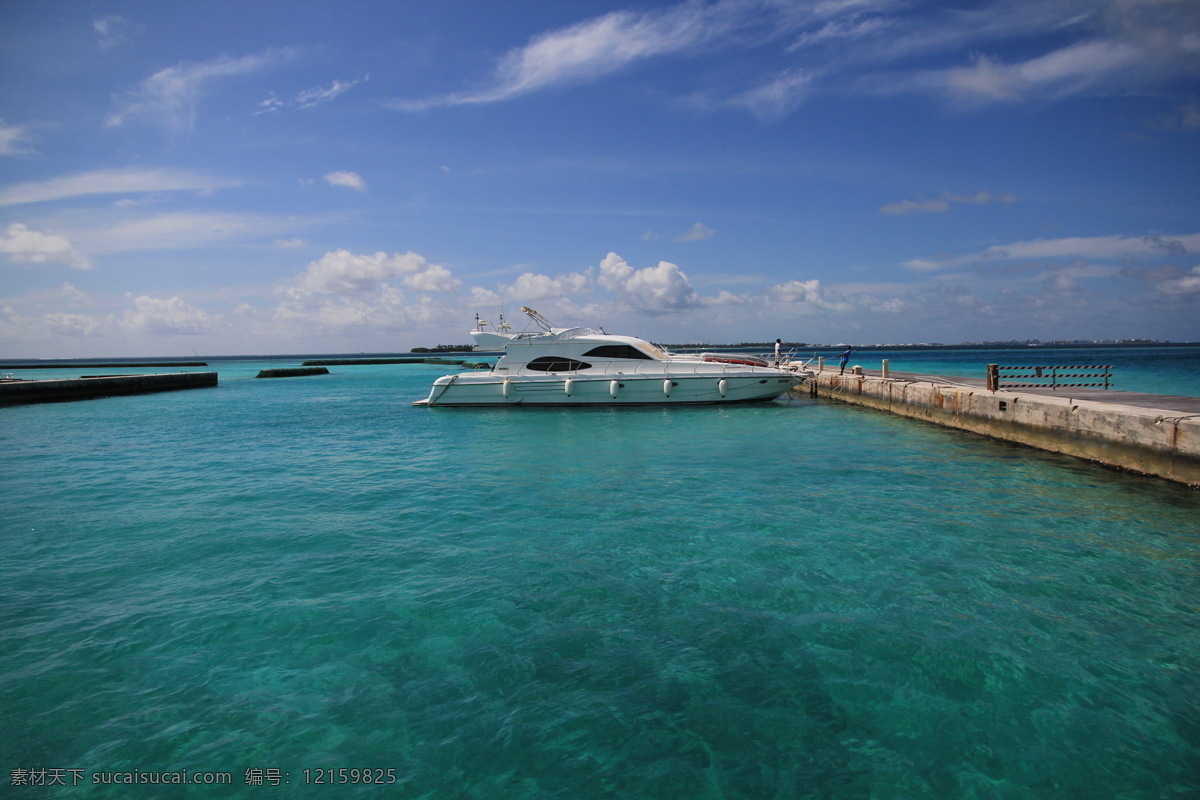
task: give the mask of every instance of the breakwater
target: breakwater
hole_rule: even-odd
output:
[[[1072,456],[1200,487],[1200,398],[1173,397],[1112,391],[1102,393],[1083,391],[1053,394],[1043,391],[990,391],[979,381],[930,377],[892,377],[819,371],[806,384],[812,397],[833,399]]]
[[[301,363],[303,367],[315,366],[383,365],[390,364],[428,364],[448,366],[459,366],[469,369],[488,369],[492,366],[486,362],[464,359],[457,359],[437,357],[398,357],[392,358],[334,359],[324,359],[308,360]]]
[[[208,363],[204,361],[180,361],[110,362],[70,361],[36,361],[34,362],[8,363],[0,363],[0,370],[5,371],[27,369],[77,369],[81,368],[96,369],[117,369],[178,367],[208,367]]]
[[[89,399],[99,397],[137,394],[210,387],[218,385],[218,372],[182,372],[165,374],[98,376],[56,380],[14,380],[0,382],[0,405],[15,405]]]
[[[260,370],[255,378],[272,378],[323,375],[329,374],[329,370],[325,367],[302,367],[298,368],[281,368]]]

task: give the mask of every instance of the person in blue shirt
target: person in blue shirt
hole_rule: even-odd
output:
[[[840,369],[839,374],[843,374],[850,357],[853,347],[849,345],[846,350],[841,355]]]

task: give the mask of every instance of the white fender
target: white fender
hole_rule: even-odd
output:
[[[620,387],[619,381],[615,380],[610,381],[609,390],[610,396],[615,399],[618,395]]]
[[[718,383],[718,390],[721,397],[725,397],[727,392],[727,379],[721,379]]]
[[[564,382],[564,391],[567,396],[571,396],[574,386],[575,381],[571,378],[567,378]]]
[[[663,387],[664,395],[668,397],[671,395],[672,387],[672,382],[669,378],[663,381]]]
[[[502,393],[505,398],[509,398],[511,395],[511,380],[506,377],[502,383]]]

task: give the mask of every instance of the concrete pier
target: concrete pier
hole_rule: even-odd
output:
[[[1200,398],[1182,397],[1087,389],[1030,389],[989,391],[982,380],[909,375],[892,371],[887,379],[875,372],[841,375],[827,368],[805,383],[811,396],[842,401],[1089,460],[1200,487]]]
[[[138,394],[218,386],[218,372],[182,372],[165,374],[102,376],[52,380],[22,380],[0,381],[0,406],[77,400],[108,396]]]

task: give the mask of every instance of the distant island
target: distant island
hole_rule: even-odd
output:
[[[453,345],[439,344],[432,348],[414,347],[408,352],[417,353],[462,352],[468,352],[474,350],[474,345],[469,344],[463,345]]]

